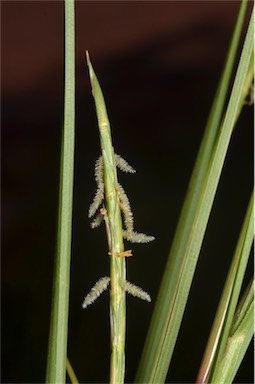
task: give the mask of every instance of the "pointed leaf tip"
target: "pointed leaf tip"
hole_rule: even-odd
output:
[[[86,58],[88,66],[89,66],[90,62],[90,58],[88,50],[86,50]]]

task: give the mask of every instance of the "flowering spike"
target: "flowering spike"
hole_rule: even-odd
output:
[[[125,229],[123,231],[123,237],[129,241],[135,243],[146,243],[154,240],[155,238],[152,236],[148,236],[142,233],[134,232],[134,222],[133,215],[130,204],[129,200],[123,188],[118,182],[116,188],[119,198],[119,203],[121,210],[123,214]],[[103,160],[101,155],[97,160],[95,166],[95,178],[97,185],[97,189],[96,194],[91,205],[89,209],[89,218],[94,215],[104,199],[104,189]],[[119,155],[115,154],[115,161],[116,165],[123,171],[132,173],[137,172]],[[101,223],[104,217],[100,214],[91,222],[91,227],[94,228],[98,227]]]
[[[120,155],[115,154],[115,163],[118,168],[124,172],[129,173],[135,173],[136,171],[133,167],[128,164]]]
[[[93,229],[99,226],[100,226],[100,225],[104,219],[104,217],[101,213],[101,211],[94,219],[91,223],[91,228]]]
[[[121,281],[120,285],[126,292],[134,296],[146,301],[151,302],[151,298],[150,295],[141,288],[125,280],[126,281]]]
[[[91,205],[90,205],[88,217],[91,218],[95,213],[103,201],[104,197],[104,190],[103,171],[103,165],[102,156],[100,156],[96,162],[95,167],[95,178],[97,185],[97,190],[95,196]]]
[[[97,160],[95,164],[95,179],[97,183],[98,184],[103,183],[103,165],[102,154]]]
[[[133,243],[147,243],[152,241],[156,238],[153,236],[149,236],[142,233],[134,232],[136,231],[123,230],[123,237],[127,240]]]
[[[132,231],[133,229],[133,214],[131,209],[129,200],[125,192],[123,187],[118,183],[117,188],[119,197],[119,201],[120,207],[123,213],[124,217],[124,223],[127,230]]]
[[[108,277],[102,277],[102,278],[98,280],[98,281],[84,299],[82,306],[83,310],[84,309],[89,305],[93,303],[101,294],[102,292],[106,290],[110,281],[110,278]]]
[[[94,215],[101,204],[103,202],[104,198],[104,189],[100,187],[100,188],[97,189],[96,194],[94,198],[93,203],[90,205],[88,217],[90,218]]]

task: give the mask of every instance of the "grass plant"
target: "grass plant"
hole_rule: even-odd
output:
[[[135,383],[164,383],[168,372],[204,237],[233,131],[252,84],[254,75],[254,26],[252,13],[239,60],[237,54],[240,45],[247,5],[247,1],[242,0],[232,38],[219,84],[212,106],[194,168],[165,270],[135,381]],[[102,154],[96,163],[95,174],[98,190],[89,211],[90,218],[97,212],[99,213],[92,223],[92,227],[98,226],[101,222],[105,223],[110,264],[110,277],[101,278],[84,300],[83,308],[92,303],[110,283],[111,362],[110,371],[110,384],[123,384],[125,379],[126,297],[127,292],[149,301],[149,295],[140,288],[126,281],[125,257],[131,257],[133,252],[124,249],[123,238],[135,242],[153,241],[153,237],[135,232],[133,226],[133,216],[127,196],[118,182],[116,166],[127,172],[134,172],[133,168],[114,151],[109,121],[102,91],[87,52],[87,61],[93,96],[95,100]],[[222,295],[197,379],[197,383],[232,383],[254,333],[253,316],[254,301],[253,282],[250,283],[241,299],[240,294],[254,236],[253,215],[253,194],[252,194]],[[72,206],[73,166],[74,144],[74,0],[65,0],[66,54],[65,103],[64,133],[62,146],[58,242],[56,263],[47,373],[47,382],[65,382],[68,307]],[[70,364],[67,359],[67,368],[72,382],[78,382]]]

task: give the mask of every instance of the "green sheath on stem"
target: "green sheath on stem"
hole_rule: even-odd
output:
[[[110,259],[110,277],[111,281],[110,294],[110,311],[111,333],[111,345],[112,349],[111,353],[110,384],[119,384],[124,383],[125,365],[125,341],[126,313],[125,290],[121,287],[120,282],[126,280],[125,258],[118,257],[117,254],[124,251],[122,232],[122,226],[121,213],[118,200],[118,196],[116,188],[117,184],[117,175],[115,163],[114,150],[112,144],[110,125],[102,92],[91,63],[87,52],[87,61],[89,70],[90,80],[92,87],[92,91],[95,101],[99,130],[104,172],[105,196],[105,201],[107,213],[107,217],[109,222],[110,239],[108,240]]]

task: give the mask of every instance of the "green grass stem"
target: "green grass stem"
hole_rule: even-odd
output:
[[[111,350],[110,381],[111,384],[120,384],[124,383],[125,367],[125,343],[126,321],[126,294],[120,283],[126,280],[126,272],[125,257],[118,257],[117,254],[124,251],[122,232],[122,222],[117,191],[116,187],[118,183],[115,162],[114,150],[112,144],[110,125],[103,96],[100,86],[87,53],[87,60],[91,84],[96,107],[104,171],[105,196],[105,200],[110,236],[108,236],[108,242],[110,258],[110,277],[111,281],[110,290],[110,313],[111,335]]]
[[[149,330],[142,356],[135,381],[137,383],[164,383],[180,327],[190,288],[195,269],[221,173],[233,129],[238,115],[242,92],[247,76],[248,69],[253,52],[253,22],[250,23],[229,102],[225,116],[221,122],[226,96],[240,38],[247,1],[243,1],[241,6],[228,57],[208,122],[194,169],[186,198],[162,281]]]
[[[57,245],[53,284],[52,310],[51,315],[47,365],[46,380],[47,383],[66,383],[66,367],[67,345],[69,302],[70,259],[71,255],[72,220],[73,200],[74,147],[75,123],[75,15],[74,0],[65,0],[65,82],[64,105],[64,124],[62,140],[59,203],[58,228]]]

